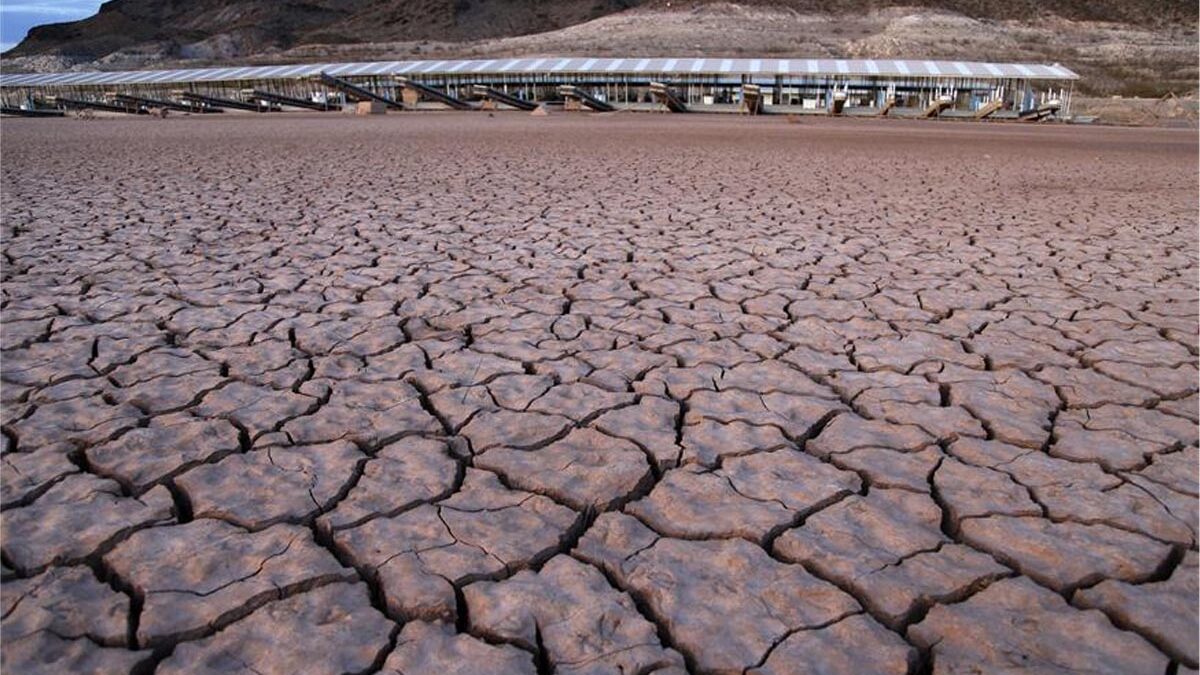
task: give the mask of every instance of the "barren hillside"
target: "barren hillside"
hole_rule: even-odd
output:
[[[1152,95],[1193,92],[1197,86],[1197,6],[1188,2],[1067,2],[1050,4],[1024,0],[930,0],[905,4],[883,0],[756,0],[737,4],[704,0],[568,0],[553,3],[528,0],[310,0],[283,3],[266,0],[194,0],[190,2],[112,0],[95,16],[79,22],[40,27],[5,56],[4,70],[114,69],[176,64],[265,63],[333,59],[385,59],[550,54],[573,55],[719,55],[891,57],[1061,62],[1081,73],[1083,91],[1098,94]]]

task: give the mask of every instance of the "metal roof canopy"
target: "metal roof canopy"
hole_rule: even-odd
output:
[[[309,77],[325,72],[335,76],[456,75],[586,74],[591,73],[607,75],[642,73],[689,76],[710,74],[759,76],[834,77],[861,76],[865,77],[1066,80],[1078,80],[1078,74],[1060,65],[917,60],[718,58],[643,58],[538,57],[479,60],[399,61],[226,67],[195,69],[21,74],[0,74],[0,87],[197,83]]]

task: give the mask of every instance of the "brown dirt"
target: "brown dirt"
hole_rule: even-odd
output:
[[[1169,662],[1197,667],[1197,136],[1186,130],[763,118],[429,113],[390,115],[4,121],[2,133],[3,377],[3,667],[13,672],[226,670],[352,672],[382,667],[407,673],[560,671],[824,672],[987,671],[1050,661],[1063,669],[1165,672]]]
[[[1200,123],[1200,101],[1194,96],[1182,97],[1169,94],[1159,98],[1133,98],[1111,97],[1098,98],[1076,97],[1071,102],[1072,114],[1079,116],[1095,116],[1101,123],[1135,126],[1150,126],[1196,128]]]

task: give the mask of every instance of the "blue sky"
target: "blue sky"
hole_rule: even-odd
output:
[[[103,0],[0,0],[0,52],[9,49],[20,41],[31,27],[47,23],[65,22],[80,19],[95,14]]]

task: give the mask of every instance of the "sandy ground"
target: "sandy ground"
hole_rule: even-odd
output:
[[[1196,129],[1200,124],[1200,100],[1193,97],[1181,98],[1167,96],[1160,98],[1101,98],[1079,97],[1073,98],[1071,102],[1071,114],[1077,116],[1096,116],[1096,123],[1135,126],[1154,126]]]
[[[3,665],[7,672],[196,672],[611,673],[992,672],[1009,669],[1160,673],[1197,664],[1197,143],[1194,131],[923,122],[705,117],[443,113],[363,118],[310,115],[151,120],[7,120],[2,123]]]

